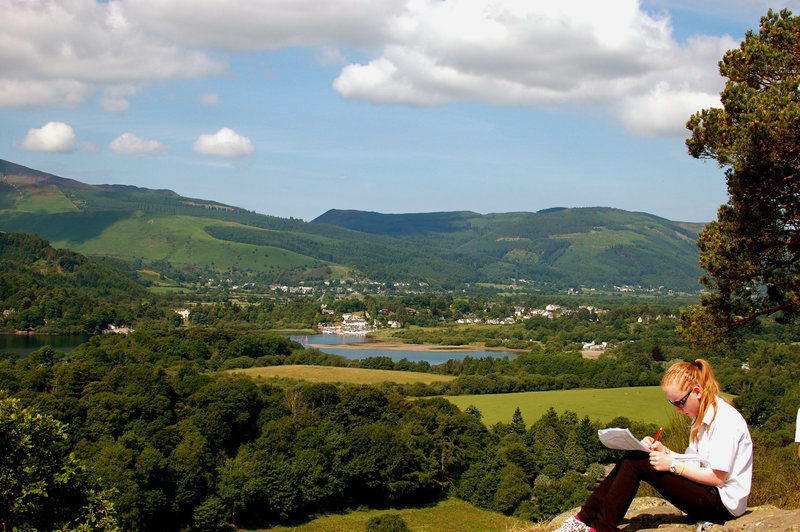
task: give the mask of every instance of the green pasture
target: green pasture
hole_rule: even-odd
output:
[[[463,410],[470,406],[475,406],[483,415],[483,421],[488,427],[498,422],[510,423],[516,408],[519,408],[525,422],[529,425],[536,421],[552,406],[559,414],[569,410],[574,412],[580,417],[587,416],[591,419],[606,422],[616,417],[621,416],[634,420],[662,425],[667,425],[675,409],[666,400],[659,386],[605,389],[582,389],[500,394],[450,396],[446,398]]]
[[[230,373],[248,376],[252,378],[285,378],[303,380],[310,382],[332,382],[373,385],[385,382],[394,382],[404,384],[423,383],[428,384],[435,382],[451,380],[455,377],[428,373],[340,367],[308,365],[285,365],[281,366],[274,366],[229,370]]]
[[[319,263],[302,255],[278,248],[222,241],[212,237],[204,230],[206,226],[227,223],[205,218],[137,212],[131,216],[121,219],[107,226],[94,238],[71,248],[76,251],[89,255],[103,254],[126,259],[140,258],[145,261],[167,260],[176,265],[208,264],[217,269],[237,268],[258,270],[279,269],[290,269],[300,267],[310,267]],[[68,243],[55,241],[54,246],[63,246]]]
[[[436,504],[422,507],[385,510],[359,510],[323,516],[305,523],[289,526],[278,526],[266,529],[261,529],[257,532],[356,532],[365,530],[368,519],[385,514],[398,513],[413,532],[536,532],[547,530],[543,527],[537,527],[528,522],[522,521],[497,513],[479,509],[463,501],[449,498]]]
[[[27,189],[25,194],[17,198],[13,206],[15,211],[43,214],[66,212],[74,212],[78,210],[76,206],[55,186],[44,186],[33,190]]]
[[[577,246],[587,249],[594,249],[603,250],[614,245],[619,245],[630,244],[638,241],[643,242],[647,240],[643,235],[631,230],[615,230],[602,228],[591,232],[557,235],[551,235],[550,239],[563,239],[568,240]]]

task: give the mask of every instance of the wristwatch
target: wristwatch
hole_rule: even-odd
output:
[[[669,472],[674,474],[676,470],[677,461],[673,459],[669,467]]]

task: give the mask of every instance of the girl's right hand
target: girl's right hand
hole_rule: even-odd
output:
[[[661,441],[657,441],[653,446],[653,440],[654,440],[651,436],[647,436],[641,440],[651,451],[655,451],[667,453],[670,451],[666,448]]]

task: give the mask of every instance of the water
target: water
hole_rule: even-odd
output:
[[[494,357],[492,358],[515,357],[517,353],[505,351],[491,351],[478,349],[458,351],[426,351],[377,349],[352,349],[335,347],[353,343],[369,343],[364,336],[355,335],[317,334],[315,335],[291,335],[289,338],[305,346],[312,344],[324,344],[322,352],[343,356],[350,359],[360,359],[383,356],[398,361],[404,358],[412,362],[425,361],[432,365],[440,364],[452,359],[460,360],[468,356],[475,358]],[[7,352],[16,353],[21,359],[45,345],[49,345],[58,351],[69,353],[76,347],[90,339],[91,335],[82,334],[76,335],[28,335],[0,334],[0,353]]]
[[[71,352],[77,346],[89,340],[92,336],[86,334],[64,335],[32,335],[0,334],[0,353],[7,352],[15,353],[22,358],[26,357],[32,352],[37,350],[46,345],[52,346],[55,350],[67,353]]]
[[[370,342],[363,336],[355,335],[320,334],[314,335],[292,335],[288,337],[306,347],[310,344],[325,344],[319,350],[331,354],[340,355],[350,359],[362,359],[372,357],[388,357],[394,361],[398,361],[404,358],[412,362],[425,361],[432,365],[440,364],[450,360],[460,360],[468,356],[475,358],[502,358],[507,356],[512,359],[517,353],[506,351],[491,351],[478,349],[458,351],[423,351],[388,349],[377,349],[361,348],[357,349],[339,348],[334,346],[357,343],[361,344]]]

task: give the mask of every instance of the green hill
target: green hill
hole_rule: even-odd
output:
[[[673,222],[650,214],[596,207],[572,209],[558,208],[532,213],[477,214],[468,211],[418,214],[383,214],[368,212],[331,210],[313,221],[379,235],[386,235],[422,246],[434,246],[450,250],[462,257],[478,257],[483,261],[482,272],[486,280],[494,279],[521,278],[587,286],[636,284],[695,290],[701,271],[697,264],[697,250],[695,243],[700,226]]]
[[[4,312],[0,316],[0,330],[22,330],[35,328],[38,332],[59,331],[97,333],[118,318],[130,323],[134,316],[130,309],[142,307],[141,303],[153,299],[147,289],[130,278],[135,276],[135,272],[120,270],[100,259],[92,259],[66,249],[54,249],[44,238],[26,233],[0,233],[0,308]]]
[[[330,210],[312,222],[268,216],[208,200],[182,197],[169,190],[153,190],[121,185],[88,185],[0,160],[0,231],[36,233],[48,239],[54,247],[68,248],[87,255],[112,257],[159,271],[170,268],[196,276],[235,271],[270,282],[278,280],[314,280],[349,275],[382,282],[424,282],[434,287],[455,287],[470,283],[507,284],[520,279],[541,287],[640,285],[692,291],[699,289],[695,225],[677,223],[651,215],[606,208],[550,209],[536,213],[521,212],[483,215],[468,211],[413,214],[383,214],[370,212]]]

